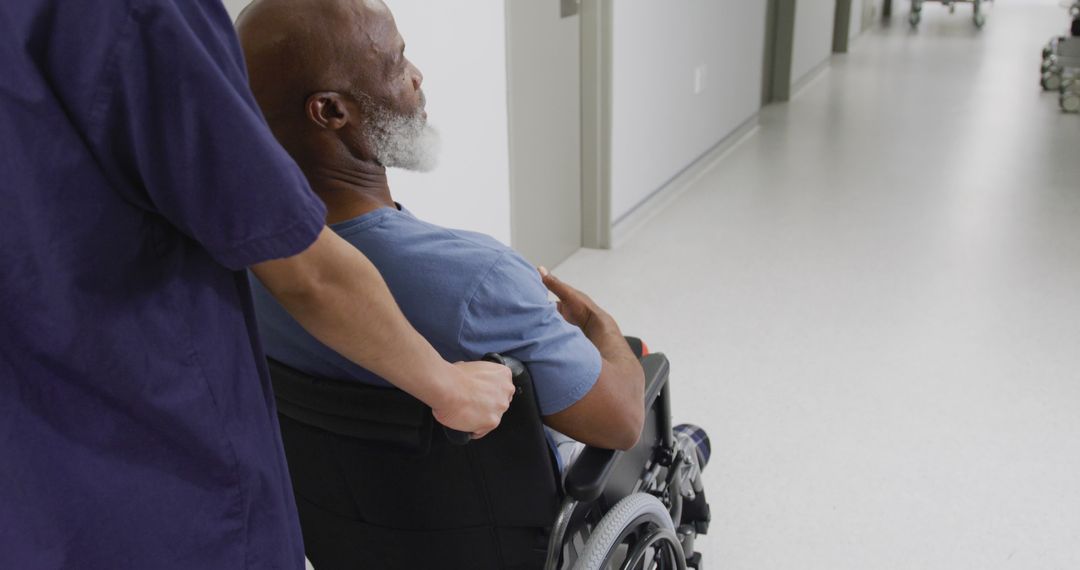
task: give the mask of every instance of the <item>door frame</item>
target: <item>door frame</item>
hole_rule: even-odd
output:
[[[836,0],[835,16],[834,21],[833,53],[847,53],[850,40],[852,4],[853,0]],[[862,26],[861,20],[857,25]],[[863,0],[855,0],[861,2]]]
[[[796,0],[767,0],[765,42],[762,84],[762,105],[777,102],[787,102],[791,95],[791,78],[795,20]]]
[[[614,0],[586,0],[580,4],[581,42],[581,90],[582,208],[582,246],[589,248],[610,249],[612,245],[611,184],[612,86],[613,51],[613,22]]]

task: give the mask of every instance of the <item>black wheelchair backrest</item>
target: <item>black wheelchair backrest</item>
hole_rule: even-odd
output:
[[[531,379],[525,367],[513,360],[502,361],[512,368],[517,393],[498,430],[466,445],[453,445],[444,435],[428,407],[402,391],[351,382],[314,378],[272,360],[270,364],[282,432],[309,557],[319,570],[339,568],[454,568],[446,561],[469,560],[471,568],[539,567],[545,557],[547,536],[561,496],[557,468],[547,443]]]

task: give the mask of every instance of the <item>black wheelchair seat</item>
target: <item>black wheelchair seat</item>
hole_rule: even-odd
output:
[[[560,542],[569,527],[595,523],[597,515],[636,489],[644,464],[655,461],[657,449],[673,449],[666,391],[669,364],[663,355],[646,356],[647,404],[662,413],[649,414],[641,444],[625,453],[586,447],[563,480],[544,430],[531,377],[520,362],[491,355],[511,368],[517,392],[499,427],[484,438],[462,445],[453,443],[433,417],[430,408],[402,391],[345,381],[314,378],[271,359],[270,366],[282,433],[308,557],[317,570],[360,569],[525,569],[554,568],[563,556]]]

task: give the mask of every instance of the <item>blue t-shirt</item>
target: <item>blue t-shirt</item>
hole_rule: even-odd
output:
[[[578,328],[566,322],[557,312],[535,268],[514,251],[488,236],[443,228],[417,219],[407,211],[386,207],[330,227],[366,255],[379,270],[409,322],[449,361],[478,360],[491,351],[516,358],[528,365],[535,387],[541,412],[546,415],[562,411],[582,398],[592,387],[600,374],[601,360],[597,350]],[[254,282],[255,299],[261,337],[268,355],[290,366],[314,375],[387,386],[387,382],[336,353],[304,331],[261,285]]]
[[[264,360],[258,339],[245,266],[306,250],[324,227],[325,209],[268,128],[250,92],[240,46],[221,0],[19,0],[0,2],[0,436],[0,569],[303,569],[302,544]]]

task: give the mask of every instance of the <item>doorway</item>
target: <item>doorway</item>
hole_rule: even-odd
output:
[[[614,0],[542,0],[525,2],[506,0],[510,143],[512,245],[534,264],[553,267],[582,247],[611,248],[610,169],[612,27]]]
[[[532,1],[506,0],[508,89],[510,138],[511,244],[533,264],[555,266],[582,246],[581,137],[581,36],[579,6],[575,0],[550,0]]]

